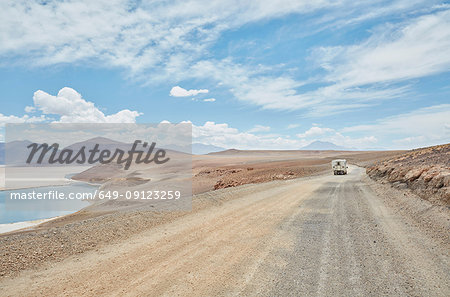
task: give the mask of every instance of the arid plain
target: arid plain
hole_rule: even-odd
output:
[[[74,214],[45,223],[33,228],[0,235],[0,287],[4,295],[131,295],[263,295],[272,296],[274,292],[297,295],[312,294],[324,296],[334,292],[344,295],[392,294],[399,293],[410,295],[445,295],[449,294],[448,235],[450,214],[446,206],[416,195],[413,189],[400,187],[392,181],[374,181],[367,176],[365,167],[381,166],[412,153],[400,151],[379,152],[296,151],[228,151],[193,157],[192,188],[194,193],[191,211],[162,212],[107,206],[96,203]],[[143,183],[151,177],[151,170],[142,167],[131,175],[120,170],[104,171],[100,181],[106,189],[116,183]],[[332,176],[330,162],[334,158],[346,158],[351,164],[348,176]],[[75,176],[77,180],[90,181],[94,171],[107,169],[100,166]]]

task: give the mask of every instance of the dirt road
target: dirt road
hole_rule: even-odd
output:
[[[48,265],[36,271],[26,271],[13,278],[6,278],[0,281],[0,296],[26,295],[59,296],[93,295],[124,296],[196,296],[238,296],[247,295],[278,296],[332,296],[406,295],[429,296],[450,296],[449,242],[436,240],[383,203],[362,180],[364,169],[352,167],[348,176],[325,176],[244,186],[231,190],[226,189],[217,191],[212,195],[237,195],[238,199],[232,199],[222,204],[184,216],[170,223],[153,228],[126,241],[73,257],[59,263]]]

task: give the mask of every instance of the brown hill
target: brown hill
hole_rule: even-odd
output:
[[[401,155],[377,164],[374,166],[367,168],[367,174],[373,179],[391,183],[398,188],[408,188],[424,199],[429,201],[434,204],[450,206],[450,144],[429,147],[413,150]]]

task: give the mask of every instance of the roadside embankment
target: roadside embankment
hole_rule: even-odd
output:
[[[413,150],[370,167],[366,170],[368,175],[375,180],[392,184],[395,188],[402,189],[410,189],[416,194],[422,198],[436,205],[441,205],[450,206],[450,144],[445,144],[436,146]]]

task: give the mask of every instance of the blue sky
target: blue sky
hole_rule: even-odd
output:
[[[114,1],[1,1],[0,6],[0,84],[1,96],[0,123],[17,122],[128,122],[149,123],[190,121],[193,125],[193,141],[228,148],[253,149],[296,149],[316,140],[330,141],[342,146],[364,149],[405,149],[450,142],[450,3],[441,1],[396,0],[386,1],[228,1]]]

